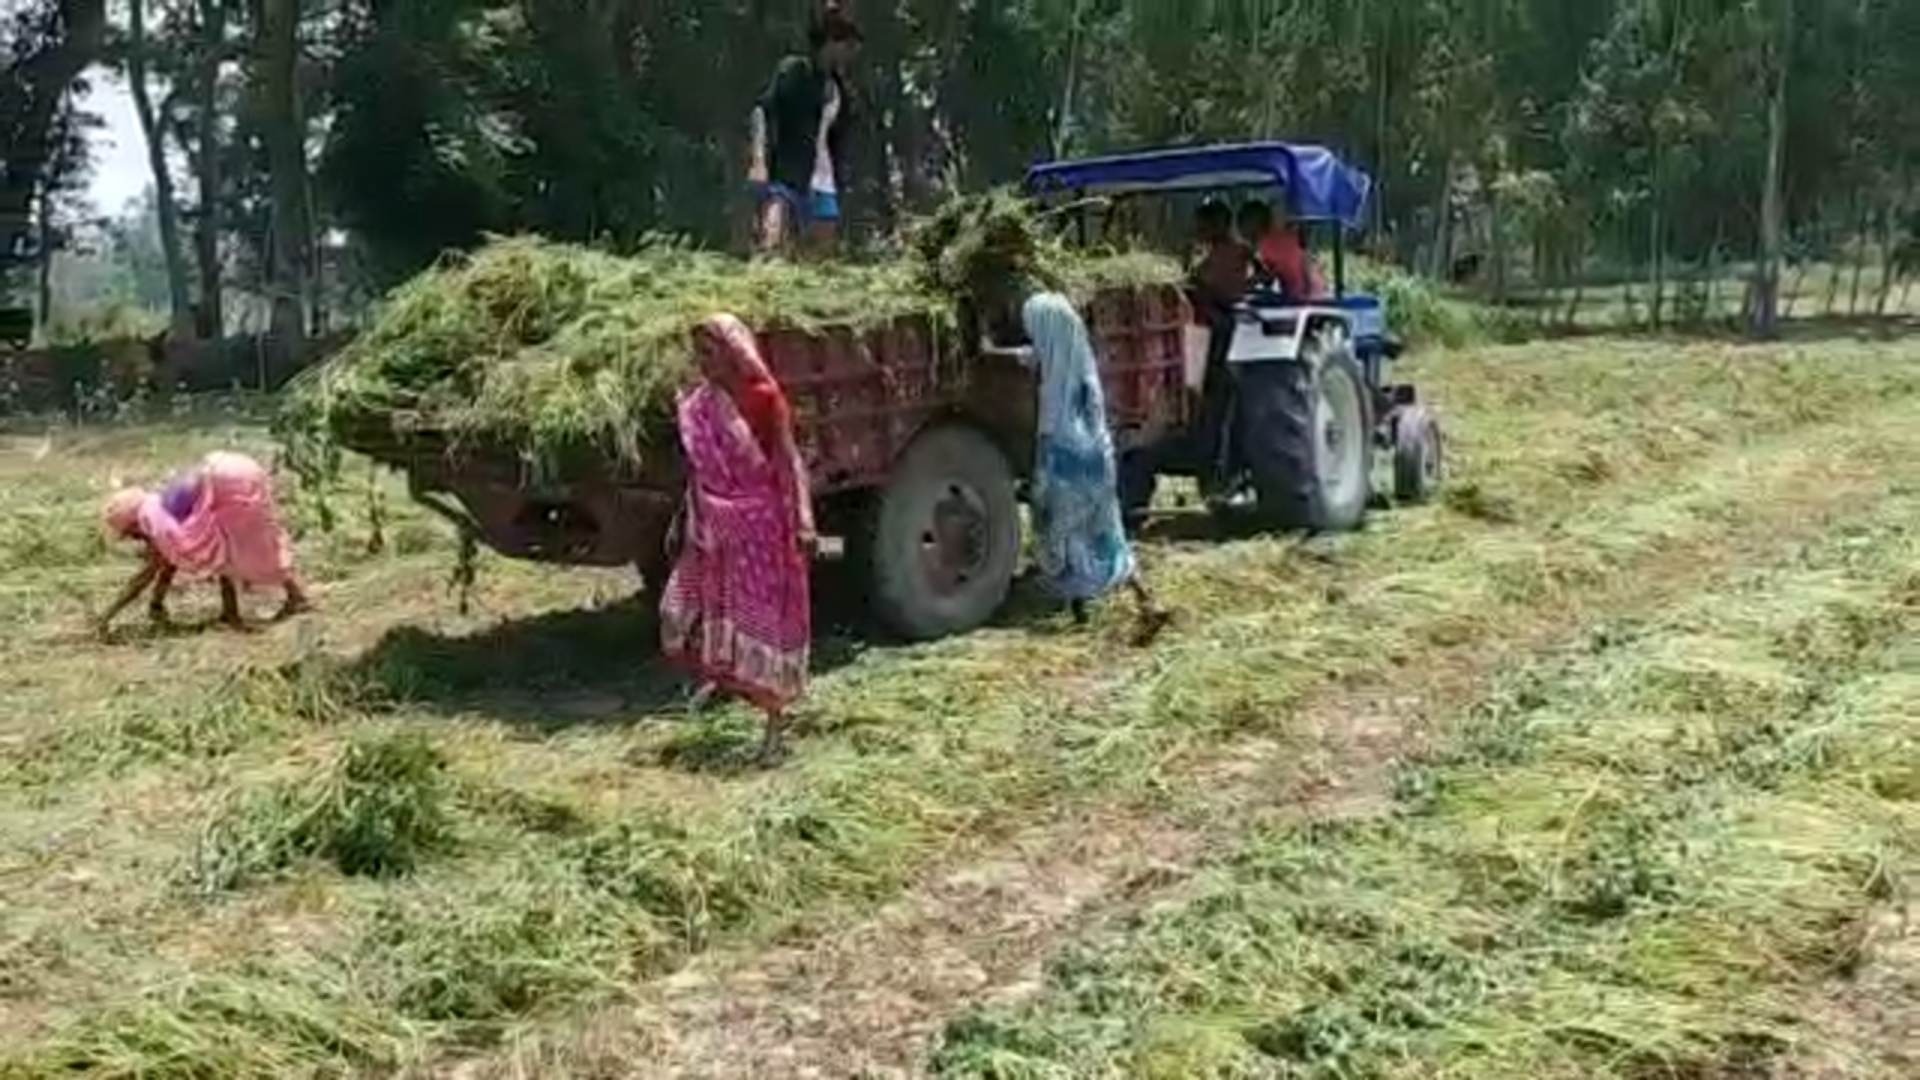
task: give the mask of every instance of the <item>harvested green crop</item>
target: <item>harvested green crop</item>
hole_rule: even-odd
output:
[[[671,441],[671,402],[692,369],[689,330],[714,312],[729,311],[760,330],[838,326],[864,332],[907,317],[950,327],[960,279],[927,271],[925,262],[799,264],[741,260],[662,241],[624,257],[523,236],[498,240],[477,252],[434,268],[394,292],[376,323],[326,363],[302,375],[290,389],[278,429],[294,467],[314,472],[337,461],[341,446],[398,464],[422,449],[464,447],[519,459],[538,476],[560,478],[594,466],[637,472],[651,449]],[[1052,277],[1076,292],[1177,281],[1179,269],[1169,260],[1147,255],[1073,257],[1049,240],[1043,254]],[[998,195],[960,201],[950,245],[978,252],[975,207],[992,205],[994,222],[1013,221],[1039,235],[1030,215]]]

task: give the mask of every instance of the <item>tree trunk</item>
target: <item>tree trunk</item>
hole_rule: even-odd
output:
[[[1855,211],[1853,217],[1853,254],[1849,292],[1848,316],[1856,316],[1859,312],[1863,273],[1866,261],[1865,247],[1870,227],[1870,212],[1866,201],[1856,189],[1854,196]]]
[[[1667,191],[1664,162],[1660,138],[1657,134],[1653,156],[1653,182],[1649,202],[1650,212],[1648,239],[1650,262],[1650,277],[1649,326],[1657,331],[1664,323],[1667,273],[1665,242],[1666,238],[1666,211]]]
[[[36,278],[36,311],[40,340],[46,343],[53,318],[52,268],[55,251],[55,203],[50,183],[43,188],[38,207],[38,262]]]
[[[203,337],[224,337],[225,327],[222,263],[219,242],[222,219],[222,148],[220,144],[218,86],[226,42],[226,0],[200,0],[199,7],[202,55],[196,90],[196,147],[191,157],[195,165],[199,204],[194,243],[199,283],[199,327]]]
[[[1894,249],[1897,241],[1894,211],[1890,207],[1883,205],[1880,213],[1879,248],[1881,255],[1881,276],[1874,303],[1874,314],[1878,317],[1884,317],[1887,313],[1894,285]]]
[[[1725,223],[1724,218],[1716,218],[1714,238],[1708,256],[1705,292],[1701,310],[1703,322],[1711,324],[1721,320],[1720,300],[1721,275],[1723,267]]]
[[[1768,142],[1761,212],[1761,259],[1757,277],[1751,325],[1753,335],[1763,340],[1773,340],[1779,337],[1780,266],[1782,257],[1784,208],[1782,191],[1786,134],[1786,95],[1794,5],[1792,0],[1779,0],[1780,22],[1773,60],[1772,83],[1768,112]]]
[[[1496,182],[1487,188],[1490,254],[1492,261],[1492,299],[1498,305],[1504,306],[1507,300],[1508,270],[1507,263],[1509,255],[1506,242],[1505,204],[1497,174]]]
[[[274,348],[283,362],[292,360],[303,341],[306,288],[303,272],[310,239],[306,225],[306,169],[304,135],[297,96],[296,67],[298,60],[299,0],[255,0],[255,57],[272,195],[269,249],[270,325]]]
[[[1827,278],[1827,284],[1822,312],[1823,316],[1833,316],[1837,310],[1842,274],[1838,263],[1832,263]],[[1831,225],[1823,223],[1819,230],[1819,249],[1822,253],[1829,254],[1834,250]]]
[[[178,203],[172,177],[166,161],[166,146],[156,113],[148,80],[144,0],[128,0],[128,25],[127,76],[130,92],[146,146],[148,164],[154,184],[161,251],[166,272],[171,320],[176,333],[187,334],[193,330],[193,313],[186,261],[182,249]]]

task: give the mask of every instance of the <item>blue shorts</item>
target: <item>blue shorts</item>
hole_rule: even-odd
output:
[[[840,209],[836,193],[809,189],[804,200],[793,187],[779,183],[769,183],[764,185],[755,185],[757,195],[762,198],[776,198],[785,203],[802,223],[821,222],[837,222],[840,218]]]

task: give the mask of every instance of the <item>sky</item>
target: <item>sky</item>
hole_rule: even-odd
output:
[[[89,194],[99,213],[110,216],[119,213],[126,203],[140,197],[151,181],[146,148],[131,97],[123,80],[103,71],[95,71],[91,89],[81,106],[99,115],[105,123],[104,129],[94,134],[95,174]]]

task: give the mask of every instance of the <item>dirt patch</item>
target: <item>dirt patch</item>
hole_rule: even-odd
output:
[[[1825,1029],[1844,1034],[1853,1054],[1848,1060],[1814,1060],[1798,1062],[1799,1074],[1818,1080],[1871,1076],[1900,1077],[1920,1076],[1920,926],[1915,922],[1920,906],[1909,901],[1884,909],[1866,930],[1860,967],[1851,978],[1831,984],[1824,995],[1807,1007]]]

